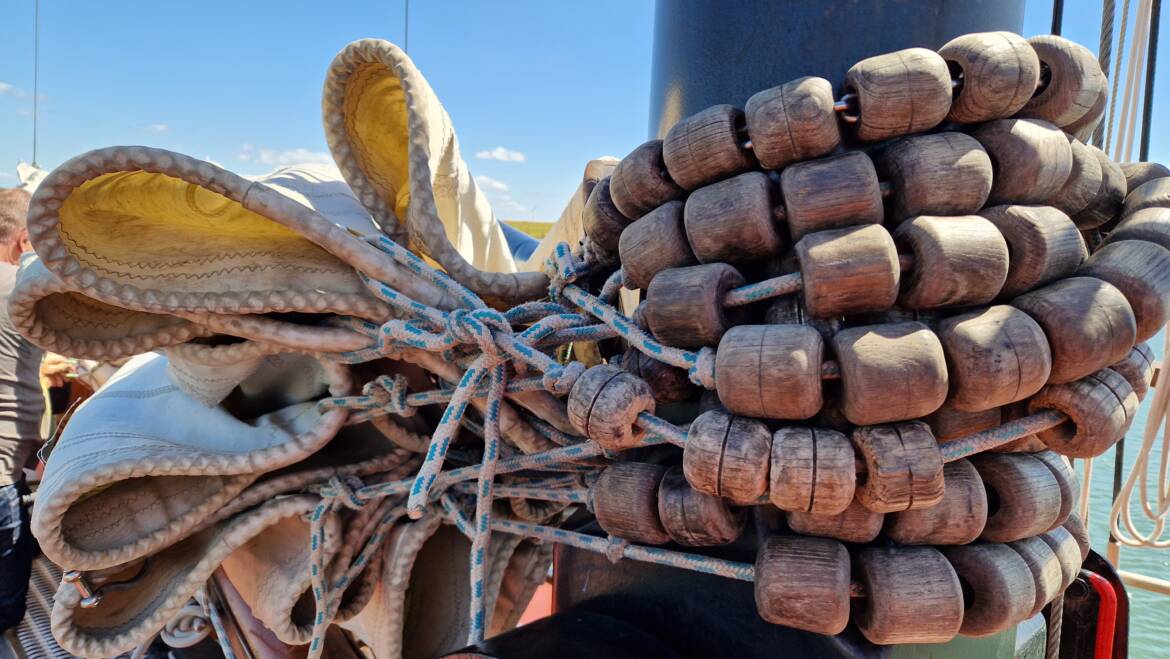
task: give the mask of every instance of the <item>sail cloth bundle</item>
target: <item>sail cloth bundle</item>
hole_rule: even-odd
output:
[[[503,274],[515,269],[500,230],[461,157],[449,119],[427,83],[401,51],[383,41],[354,43],[338,56],[327,83],[326,122],[338,161],[363,195],[364,207],[337,174],[321,167],[286,168],[260,180],[248,180],[216,165],[160,149],[118,146],[90,152],[61,165],[38,187],[27,225],[37,254],[25,258],[9,308],[16,327],[41,347],[74,356],[113,361],[140,354],[76,413],[51,450],[34,514],[36,533],[48,558],[76,575],[57,592],[53,631],[65,649],[82,656],[114,656],[147,641],[181,609],[221,563],[257,617],[285,643],[304,644],[313,622],[300,596],[310,587],[308,515],[320,501],[310,487],[337,478],[401,478],[418,466],[418,456],[394,443],[429,429],[426,423],[347,424],[347,410],[318,411],[318,399],[355,393],[349,367],[325,356],[366,347],[371,341],[345,323],[384,323],[397,313],[371,293],[361,278],[372,277],[429,306],[449,309],[460,303],[369,244],[382,231],[403,239],[438,264],[505,303],[546,286],[544,275]],[[347,591],[335,619],[346,620],[367,608],[382,615],[363,625],[380,656],[394,656],[403,642],[427,647],[426,631],[402,639],[404,600],[416,555],[425,546],[442,555],[469,551],[463,537],[431,543],[435,525],[401,519],[382,553]],[[507,602],[494,623],[512,625],[547,568],[549,551],[507,536],[492,545],[491,601]],[[330,513],[325,557],[347,569],[354,545],[369,541],[372,513]],[[466,611],[467,590],[445,594],[439,578],[431,606]]]

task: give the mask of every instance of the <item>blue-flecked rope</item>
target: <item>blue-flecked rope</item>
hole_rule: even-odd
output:
[[[491,532],[491,511],[493,503],[493,487],[500,443],[499,417],[504,395],[507,375],[504,364],[497,364],[490,373],[490,388],[487,407],[484,442],[484,453],[478,478],[478,486],[476,496],[476,518],[471,550],[470,576],[471,582],[469,644],[479,643],[485,635],[487,614],[485,590],[486,586],[485,574],[486,554]]]
[[[216,603],[209,596],[206,587],[201,587],[196,593],[195,597],[207,615],[215,633],[217,642],[225,659],[237,659]]]

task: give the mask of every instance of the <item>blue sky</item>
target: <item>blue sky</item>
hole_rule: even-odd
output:
[[[214,0],[193,2],[42,0],[39,163],[48,169],[85,150],[116,144],[149,144],[211,159],[242,174],[260,174],[284,163],[328,158],[320,122],[320,88],[330,59],[350,40],[376,36],[402,44],[403,0],[242,2]],[[598,155],[623,155],[647,137],[653,0],[574,2],[487,2],[414,0],[411,6],[409,51],[451,114],[464,155],[502,218],[554,219],[579,180],[585,162]],[[33,0],[3,0],[5,19],[0,25],[0,186],[13,185],[16,161],[32,159],[32,44]],[[1067,0],[1065,34],[1095,50],[1100,18],[1099,1]],[[1157,111],[1170,101],[1170,60],[1162,60],[1152,154],[1163,161],[1170,152],[1170,127]],[[1028,2],[1024,34],[1048,32],[1050,2]]]

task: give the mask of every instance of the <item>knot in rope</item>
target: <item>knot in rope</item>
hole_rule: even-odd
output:
[[[694,365],[688,371],[689,378],[692,382],[709,390],[714,390],[716,386],[716,372],[715,368],[716,354],[715,350],[709,347],[703,347],[696,354]]]
[[[409,406],[407,402],[407,378],[399,373],[393,376],[381,375],[364,385],[362,391],[363,395],[370,397],[377,405],[388,413],[392,413],[405,417],[413,416],[416,412],[416,408]]]
[[[365,506],[365,502],[357,496],[356,490],[364,486],[358,478],[353,478],[356,484],[349,479],[335,475],[330,478],[326,484],[315,489],[327,505],[331,506],[338,503],[352,510],[362,510]]]
[[[606,558],[612,563],[617,563],[624,558],[625,551],[629,544],[626,540],[610,535],[607,539],[607,545],[604,551]]]
[[[585,261],[576,259],[572,253],[568,244],[563,242],[556,245],[552,253],[545,263],[545,270],[550,280],[549,289],[550,297],[554,302],[560,300],[563,289],[567,286],[574,283],[578,278],[588,273],[588,268]]]
[[[458,343],[475,344],[479,347],[483,354],[496,356],[500,352],[494,340],[493,331],[512,333],[511,325],[504,314],[491,308],[470,309],[460,308],[447,313],[444,328],[448,335]]]
[[[564,366],[559,365],[549,369],[542,375],[542,384],[547,390],[559,395],[564,395],[569,393],[576,382],[587,368],[580,362],[574,361]]]

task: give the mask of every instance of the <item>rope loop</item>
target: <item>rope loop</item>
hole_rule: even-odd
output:
[[[375,404],[387,413],[392,413],[404,417],[413,416],[418,409],[408,405],[407,400],[408,393],[406,376],[399,374],[393,376],[381,375],[363,386],[362,393],[372,399]]]
[[[585,365],[580,362],[574,361],[564,366],[558,365],[547,370],[542,377],[542,384],[545,389],[559,395],[564,395],[569,393],[576,382],[586,370]]]
[[[688,376],[693,383],[713,391],[716,387],[716,351],[709,347],[703,347],[697,353],[694,364],[688,371]]]

